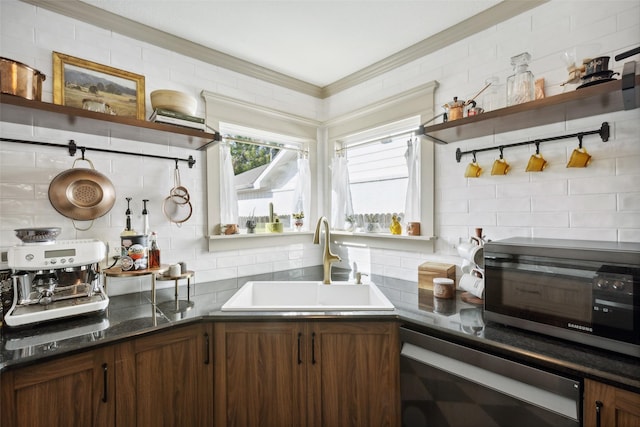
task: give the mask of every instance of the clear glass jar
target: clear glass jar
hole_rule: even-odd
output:
[[[492,111],[505,107],[506,105],[505,91],[503,87],[499,82],[499,77],[493,76],[485,80],[485,85],[491,83],[491,84],[486,90],[482,98],[482,105],[481,105],[485,112]]]
[[[514,74],[508,77],[507,82],[507,106],[515,105],[535,100],[535,94],[534,77],[531,71],[527,70],[531,57],[529,53],[525,52],[511,58],[511,63],[514,68]]]

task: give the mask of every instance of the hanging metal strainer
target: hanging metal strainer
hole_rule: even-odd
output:
[[[190,195],[186,187],[181,185],[180,175],[178,165],[178,160],[176,160],[176,166],[174,172],[174,187],[170,191],[170,196],[175,204],[184,204],[188,203],[190,199]]]
[[[163,213],[168,220],[180,226],[190,218],[192,214],[192,205],[190,202],[190,196],[188,191],[180,182],[180,176],[178,166],[178,160],[176,160],[176,165],[174,173],[174,186],[170,191],[169,195],[163,202]]]

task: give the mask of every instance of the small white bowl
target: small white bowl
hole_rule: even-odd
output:
[[[195,115],[197,108],[197,100],[192,96],[182,92],[171,90],[154,90],[150,95],[152,108],[155,109],[160,108],[188,115]]]

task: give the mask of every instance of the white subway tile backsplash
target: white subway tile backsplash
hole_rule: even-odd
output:
[[[615,194],[599,194],[595,195],[559,196],[536,197],[532,198],[532,211],[536,212],[563,211],[573,212],[576,211],[615,211],[617,204]]]
[[[569,227],[569,214],[566,212],[540,212],[526,213],[522,212],[516,213],[501,212],[497,214],[497,225],[501,227],[504,226],[510,227],[519,226],[527,226],[539,228],[552,227]]]
[[[585,176],[578,179],[571,179],[569,182],[569,194],[593,194],[610,193],[614,191],[619,193],[634,192],[638,190],[638,183],[640,179],[640,174],[638,175],[625,175],[615,176],[589,177]]]
[[[497,75],[503,85],[512,71],[508,58],[527,50],[533,55],[531,68],[536,78],[545,77],[547,96],[574,90],[576,85],[558,86],[567,76],[561,53],[575,48],[582,55],[614,54],[637,45],[640,7],[636,2],[594,2],[585,8],[582,2],[552,1],[383,75],[322,100],[269,84],[14,0],[1,1],[0,54],[36,67],[48,75],[43,90],[43,101],[52,102],[51,50],[145,75],[147,115],[151,112],[149,93],[154,89],[173,88],[193,94],[199,100],[198,113],[205,112],[199,92],[206,90],[311,118],[326,120],[432,80],[438,81],[435,113],[455,96],[468,99],[481,89],[487,76]],[[435,147],[435,255],[370,248],[339,248],[345,269],[355,264],[360,271],[417,281],[417,266],[426,259],[458,260],[455,246],[460,238],[467,240],[477,226],[492,240],[516,236],[632,241],[640,241],[640,192],[640,146],[637,142],[640,113],[638,109],[531,128]],[[205,152],[172,148],[165,144],[153,144],[0,122],[2,137],[65,143],[70,139],[88,147],[87,156],[117,187],[117,201],[111,212],[96,221],[89,232],[74,231],[71,221],[53,210],[48,200],[48,182],[61,171],[70,168],[74,160],[64,150],[0,142],[0,247],[14,244],[13,228],[39,225],[62,226],[65,238],[90,237],[117,242],[124,225],[125,197],[133,196],[134,224],[141,227],[142,198],[149,198],[150,223],[159,234],[164,263],[186,260],[200,283],[321,264],[322,247],[310,243],[240,251],[208,252],[206,204]],[[550,164],[543,173],[526,173],[523,169],[536,146],[509,148],[503,154],[513,168],[507,176],[492,177],[489,170],[499,151],[478,153],[478,160],[486,171],[477,179],[464,179],[464,171],[472,156],[465,156],[459,164],[455,159],[455,152],[555,136],[598,128],[603,121],[611,123],[611,140],[603,144],[596,135],[584,137],[584,145],[593,156],[593,163],[584,169],[566,169],[566,161],[578,140],[566,140],[543,143],[540,150]],[[162,202],[173,185],[172,162],[91,152],[91,146],[123,151],[196,158],[195,169],[180,168],[182,181],[191,191],[194,209],[192,218],[179,229],[162,215]],[[147,280],[125,280],[109,289],[112,294],[150,289]],[[417,287],[396,289],[392,286],[384,290],[393,295],[392,299],[417,302]],[[625,61],[611,62],[612,69],[619,71]],[[232,294],[234,286],[220,291]]]
[[[618,194],[618,207],[619,211],[636,211],[640,216],[640,191],[635,193],[622,193]]]
[[[591,212],[584,211],[580,212],[571,213],[570,223],[571,221],[571,227],[586,228],[640,228],[640,216],[637,211],[635,212]]]

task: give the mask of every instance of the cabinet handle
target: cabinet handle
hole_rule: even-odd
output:
[[[299,332],[297,338],[297,360],[298,364],[302,364],[301,353],[301,340],[302,334],[303,333]]]
[[[106,403],[108,399],[107,400],[108,392],[108,367],[107,363],[103,363],[102,367],[103,373],[103,391],[102,402]]]
[[[204,364],[207,365],[210,363],[210,344],[209,335],[208,333],[204,333],[204,347],[205,345],[204,352]]]
[[[601,409],[603,405],[604,404],[600,401],[598,400],[595,402],[596,406],[596,427],[601,427]]]
[[[314,331],[312,334],[312,364],[316,364],[315,353],[315,340],[316,334]]]

